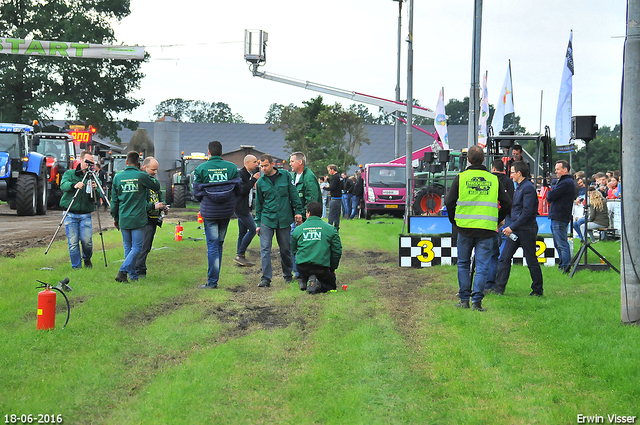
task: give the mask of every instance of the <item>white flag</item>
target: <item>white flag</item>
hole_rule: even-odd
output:
[[[514,109],[512,89],[511,68],[509,59],[509,67],[502,86],[499,99],[497,103],[496,108],[492,122],[492,126],[495,134],[497,135],[503,130],[504,116],[509,113],[513,113]]]
[[[569,152],[573,151],[573,146],[571,143],[571,128],[572,106],[572,77],[574,74],[574,67],[572,47],[572,31],[571,33],[565,58],[557,108],[555,128],[557,152]]]
[[[434,123],[435,127],[440,139],[440,146],[444,149],[449,149],[448,136],[448,132],[447,128],[445,111],[443,89],[439,92],[439,96],[436,108],[436,117]]]
[[[478,145],[483,148],[486,146],[487,136],[487,122],[490,114],[488,98],[487,81],[487,73],[483,77],[483,85],[482,98],[480,106],[480,112],[478,134]]]

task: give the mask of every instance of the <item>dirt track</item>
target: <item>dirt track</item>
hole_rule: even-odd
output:
[[[31,247],[46,247],[60,225],[64,210],[48,210],[45,216],[18,216],[15,210],[11,210],[6,203],[1,203],[0,208],[0,257],[14,257],[15,253]],[[110,212],[100,208],[99,217],[103,230],[115,229]],[[187,214],[195,219],[197,215],[197,210],[172,209],[172,216]],[[99,232],[98,213],[94,212],[92,216],[92,221],[94,232]],[[56,240],[65,240],[66,236],[63,224],[56,236]],[[185,217],[187,221],[191,217]]]

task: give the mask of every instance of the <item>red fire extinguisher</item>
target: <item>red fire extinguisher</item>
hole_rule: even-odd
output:
[[[198,216],[197,221],[199,223],[203,223],[203,218],[200,212],[198,212]]]
[[[175,230],[175,236],[174,240],[177,241],[182,241],[183,233],[183,227],[179,222]]]
[[[55,328],[56,300],[56,293],[53,291],[58,291],[64,296],[67,303],[68,310],[67,319],[63,328],[67,325],[69,319],[70,309],[70,305],[68,299],[64,293],[60,288],[70,291],[72,289],[67,284],[70,280],[67,278],[59,282],[58,287],[52,287],[48,284],[37,280],[43,285],[36,288],[45,288],[44,291],[39,292],[38,296],[37,315],[37,330],[49,330]]]

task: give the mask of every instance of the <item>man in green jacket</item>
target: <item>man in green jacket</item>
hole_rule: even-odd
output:
[[[292,184],[296,187],[303,209],[311,202],[318,202],[322,203],[322,198],[319,184],[315,175],[306,165],[306,156],[301,152],[294,152],[290,158],[290,165],[292,170],[291,175]],[[296,264],[295,256],[292,252],[293,271],[294,275],[298,275]],[[296,226],[295,221],[291,226],[291,236]]]
[[[91,214],[95,209],[95,199],[92,198],[93,190],[98,185],[87,173],[90,163],[85,161],[94,162],[94,158],[90,151],[83,151],[80,156],[80,164],[74,169],[66,170],[59,185],[63,193],[60,202],[60,207],[69,210],[64,217],[65,228],[67,236],[72,269],[82,269],[82,259],[86,268],[92,268],[92,221]],[[82,249],[81,255],[80,245]]]
[[[149,190],[160,191],[160,185],[158,181],[147,173],[140,170],[140,161],[138,152],[132,151],[127,154],[126,163],[127,167],[116,175],[113,180],[111,199],[111,214],[114,219],[114,224],[122,233],[125,254],[125,258],[115,279],[119,282],[128,282],[127,275],[134,281],[139,280],[135,264],[142,249],[144,238],[144,228],[148,221],[147,206]]]
[[[290,233],[290,226],[294,221],[298,224],[302,223],[302,215],[304,211],[302,207],[297,189],[291,182],[289,173],[284,170],[279,170],[275,168],[272,156],[264,153],[260,158],[260,167],[263,175],[256,183],[256,231],[260,238],[262,270],[263,273],[259,287],[269,287],[272,279],[271,250],[273,236],[275,232],[279,248],[284,280],[288,283],[292,281],[292,261],[290,247],[291,240]]]
[[[314,201],[307,204],[306,211],[307,220],[295,229],[292,239],[292,251],[296,256],[299,276],[298,281],[300,289],[312,293],[325,292],[336,289],[336,280],[335,271],[338,267],[342,252],[341,240],[335,227],[326,223],[321,219],[322,211],[322,204]]]

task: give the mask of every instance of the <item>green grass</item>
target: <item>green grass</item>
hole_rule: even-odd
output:
[[[201,291],[194,288],[206,281],[206,242],[186,239],[204,237],[196,222],[183,222],[185,240],[174,243],[172,223],[159,230],[153,246],[163,248],[149,253],[147,280],[126,285],[113,281],[123,255],[119,232],[104,232],[108,267],[104,267],[98,234],[94,236],[94,269],[71,271],[65,242],[56,242],[46,257],[42,247],[0,259],[2,274],[0,308],[0,414],[62,414],[65,423],[172,424],[208,423],[371,424],[442,423],[551,424],[576,423],[577,415],[636,415],[640,386],[636,348],[638,328],[620,325],[620,276],[613,272],[579,271],[573,279],[553,268],[543,267],[545,297],[529,298],[530,281],[526,267],[513,267],[506,295],[485,297],[486,314],[453,308],[457,286],[455,265],[416,270],[397,268],[398,237],[403,220],[377,217],[370,221],[354,220],[340,223],[345,255],[338,271],[339,283],[348,283],[348,290],[313,297],[299,291],[296,284],[287,285],[275,273],[272,288],[258,291],[259,269],[239,269],[231,263],[238,229],[234,221],[228,231],[219,291]],[[70,276],[72,310],[69,325],[64,330],[65,309],[59,310],[55,331],[36,331],[37,279],[54,283],[66,276]],[[593,246],[617,266],[620,260],[619,242],[600,242]],[[249,248],[257,260],[258,239]]]

